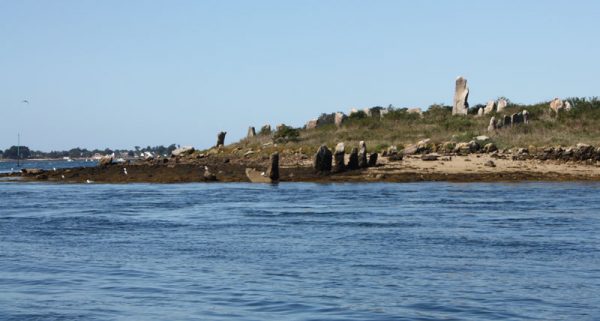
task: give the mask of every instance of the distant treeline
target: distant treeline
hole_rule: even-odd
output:
[[[0,158],[9,159],[37,159],[41,158],[58,159],[66,157],[73,158],[90,158],[97,154],[104,155],[113,154],[123,157],[135,157],[145,152],[149,152],[156,155],[168,155],[179,146],[175,144],[172,144],[166,147],[161,145],[153,147],[149,146],[142,148],[136,145],[134,150],[120,149],[114,149],[107,148],[103,150],[96,149],[90,150],[83,148],[74,148],[67,151],[57,151],[45,152],[32,150],[26,146],[12,146],[4,151],[0,150]]]

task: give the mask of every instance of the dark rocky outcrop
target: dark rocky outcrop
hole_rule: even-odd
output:
[[[345,162],[344,158],[345,154],[345,147],[343,143],[338,143],[336,147],[335,152],[333,156],[333,163],[332,172],[334,173],[338,173],[343,172],[346,170],[345,166]]]
[[[226,132],[219,132],[217,138],[217,142],[216,147],[223,146],[225,145],[225,140]]]
[[[369,155],[368,163],[368,167],[373,167],[377,166],[378,154],[379,153],[373,153]]]
[[[359,161],[358,148],[354,147],[351,151],[350,155],[349,156],[349,160],[347,165],[347,169],[350,170],[355,170],[359,168]]]
[[[280,176],[279,175],[279,154],[278,152],[274,152],[274,153],[270,155],[269,165],[266,172],[266,176],[270,178],[273,181],[278,181]]]
[[[367,168],[368,166],[368,157],[366,144],[364,141],[360,141],[359,144],[358,163],[359,168]]]

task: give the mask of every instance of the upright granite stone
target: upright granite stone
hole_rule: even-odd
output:
[[[491,132],[496,130],[497,129],[496,124],[496,120],[495,116],[492,116],[489,123],[488,127],[488,131]]]
[[[335,117],[334,122],[337,128],[341,127],[343,123],[347,118],[347,117],[344,113],[340,112],[336,112],[338,113],[335,113]]]
[[[523,119],[523,123],[525,124],[529,124],[529,112],[527,110],[523,110],[522,113]]]
[[[564,108],[566,112],[567,110],[567,112],[571,110],[572,108],[572,106],[570,102],[568,101],[564,101]]]
[[[503,112],[505,108],[506,108],[508,104],[507,100],[503,99],[499,99],[497,102],[497,112],[499,113]]]
[[[316,171],[321,172],[330,172],[332,168],[332,154],[330,150],[328,149],[326,145],[322,145],[317,152],[314,157],[313,166]]]
[[[467,80],[461,76],[456,79],[455,88],[455,93],[454,97],[452,115],[467,115],[469,106],[468,101],[469,90],[467,86]]]
[[[337,144],[333,158],[333,166],[332,171],[333,173],[337,173],[345,171],[345,162],[344,158],[345,154],[345,148],[344,143],[339,143]]]
[[[359,168],[367,168],[368,166],[368,159],[366,144],[364,141],[360,141],[359,144],[358,163]]]
[[[247,138],[254,138],[256,136],[256,132],[254,127],[252,126],[251,125],[248,129],[247,136]]]
[[[503,118],[503,127],[510,127],[512,124],[512,120],[511,116],[505,115]]]
[[[484,108],[482,107],[481,106],[478,110],[477,116],[480,117],[482,117],[484,114]]]
[[[275,152],[270,155],[270,160],[269,165],[265,174],[265,176],[270,178],[273,181],[278,181],[279,179],[279,152]]]
[[[523,120],[522,113],[516,113],[511,116],[511,126],[514,126],[523,123]]]
[[[217,138],[217,142],[216,147],[223,146],[224,146],[225,142],[225,140],[226,132],[219,132]]]
[[[495,105],[495,101],[491,100],[492,101],[488,101],[486,107],[484,109],[484,115],[486,115],[492,113],[494,110]]]
[[[349,158],[348,165],[347,163],[347,168],[350,170],[354,170],[359,168],[359,163],[358,148],[354,147],[351,152]]]
[[[259,133],[261,135],[270,135],[272,131],[271,128],[272,127],[268,124],[267,124],[263,126],[262,126]]]

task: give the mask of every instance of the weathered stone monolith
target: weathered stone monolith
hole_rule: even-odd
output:
[[[360,141],[359,144],[358,163],[359,168],[367,168],[368,166],[368,159],[366,144],[364,141]]]
[[[217,138],[217,142],[216,147],[223,146],[224,146],[225,140],[226,132],[219,132]]]
[[[523,110],[522,113],[523,119],[523,123],[525,124],[529,124],[529,112],[527,110]]]
[[[563,107],[564,109],[564,104],[562,100],[558,98],[556,98],[550,102],[550,108],[556,113],[558,113]]]
[[[489,123],[488,130],[490,132],[494,131],[495,129],[496,131],[496,120],[495,116],[492,116]]]
[[[482,117],[484,114],[484,108],[482,107],[481,106],[478,110],[477,117]]]
[[[377,165],[378,153],[373,153],[369,155],[368,163],[368,167],[375,167]]]
[[[498,113],[502,112],[506,108],[508,104],[507,100],[503,99],[499,99],[497,102],[497,111]]]
[[[332,154],[330,150],[328,149],[326,145],[322,145],[317,152],[314,157],[313,166],[316,171],[321,172],[330,172],[332,168]]]
[[[486,115],[492,113],[494,110],[495,105],[495,101],[491,100],[492,101],[488,101],[486,107],[484,109],[484,114]]]
[[[247,138],[252,138],[256,136],[256,132],[254,127],[252,126],[251,125],[248,129],[247,136]]]
[[[349,160],[347,166],[348,169],[350,170],[354,170],[359,168],[358,161],[359,158],[358,153],[358,148],[354,147],[354,149],[353,147],[349,156]]]
[[[511,116],[505,115],[503,118],[503,127],[510,127],[512,123],[512,119]]]
[[[467,86],[467,80],[461,76],[456,79],[455,87],[455,91],[452,115],[466,115],[468,112],[468,100],[469,90]]]
[[[306,124],[305,126],[306,128],[307,129],[315,129],[317,126],[318,120],[316,119],[311,119],[313,120],[309,120]]]
[[[343,123],[347,118],[347,117],[344,113],[340,112],[336,112],[334,122],[337,128],[341,127]]]
[[[337,144],[334,155],[333,156],[333,165],[332,172],[337,173],[345,171],[345,162],[344,158],[345,154],[345,148],[344,143],[339,143]]]
[[[275,152],[270,155],[270,160],[269,165],[265,174],[265,176],[270,178],[273,181],[278,181],[279,179],[279,152]]]

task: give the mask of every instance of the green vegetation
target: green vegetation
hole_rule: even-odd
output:
[[[500,148],[524,147],[533,146],[539,147],[552,146],[573,146],[580,142],[600,147],[600,98],[567,98],[573,107],[571,111],[562,111],[557,116],[549,107],[549,102],[527,105],[511,102],[503,112],[477,117],[473,115],[451,115],[451,106],[432,105],[421,115],[414,113],[408,113],[406,109],[393,109],[382,119],[369,118],[362,110],[350,116],[341,128],[337,128],[333,125],[327,125],[309,130],[298,130],[286,126],[284,131],[275,134],[275,142],[285,143],[280,148],[291,149],[316,150],[317,146],[324,144],[333,147],[339,142],[345,142],[348,149],[358,145],[358,141],[365,140],[372,150],[382,150],[392,145],[401,146],[415,143],[423,139],[430,138],[433,143],[440,144],[446,142],[456,143],[469,141],[480,135],[486,135]],[[494,132],[488,132],[487,128],[491,117],[496,115],[496,119],[519,112],[525,109],[529,112],[529,124],[500,129]],[[249,148],[260,148],[264,140],[243,140],[241,144]],[[293,137],[294,138],[276,141],[278,137]]]

